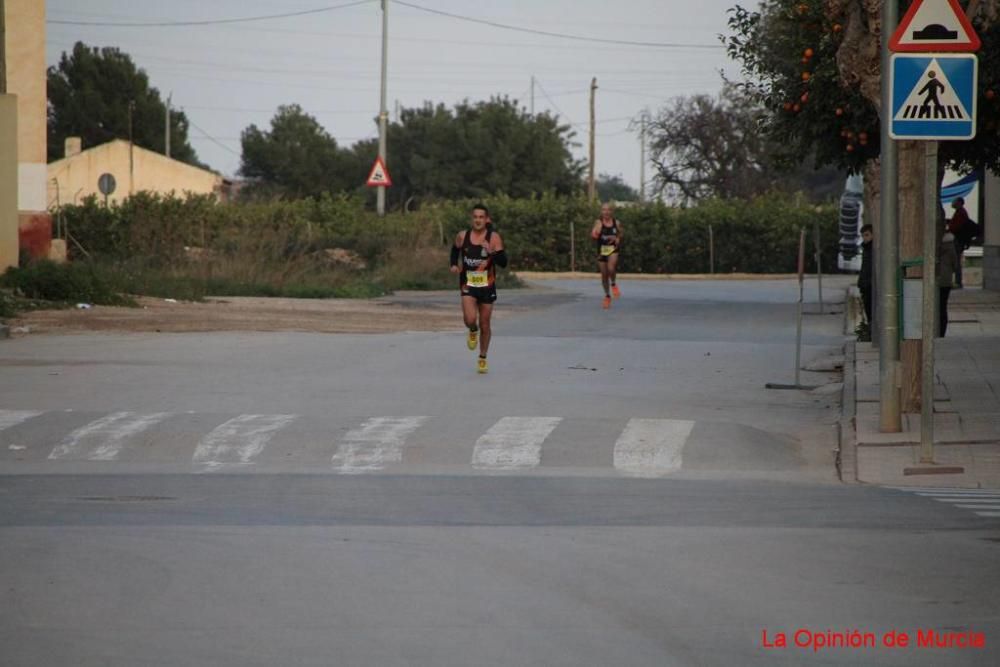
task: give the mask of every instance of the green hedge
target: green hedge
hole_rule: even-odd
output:
[[[454,235],[468,224],[471,201],[436,203],[410,213],[395,212],[380,218],[355,199],[339,198],[258,204],[218,204],[206,196],[184,200],[143,194],[107,208],[95,199],[61,209],[60,215],[73,238],[70,253],[81,255],[81,246],[89,256],[122,261],[140,259],[151,265],[175,266],[191,260],[190,248],[200,248],[217,258],[250,258],[257,265],[280,265],[336,247],[353,250],[371,266],[415,262],[418,255],[449,244]],[[825,272],[835,268],[838,237],[836,207],[804,205],[790,197],[775,195],[749,201],[713,200],[692,208],[675,208],[659,203],[619,208],[616,214],[623,224],[624,236],[621,270],[627,272],[662,273],[706,273],[709,269],[709,227],[715,237],[715,272],[794,273],[800,227],[808,231],[807,271],[814,271],[813,228],[819,224]],[[530,200],[499,197],[484,200],[507,246],[513,270],[565,271],[571,267],[571,222],[574,230],[577,270],[595,269],[595,247],[588,235],[599,208],[585,199],[544,196]]]

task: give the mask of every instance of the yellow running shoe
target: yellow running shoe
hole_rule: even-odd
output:
[[[468,334],[467,341],[467,345],[469,350],[475,350],[478,342],[478,331],[474,331],[470,330]]]
[[[619,289],[617,285],[612,285],[612,293],[615,299],[622,297],[621,296],[621,292]]]
[[[480,357],[478,360],[477,369],[478,374],[486,374],[488,371],[488,364],[486,358]]]
[[[605,309],[609,309],[611,305],[611,297],[607,296],[603,298],[602,304],[602,308]]]

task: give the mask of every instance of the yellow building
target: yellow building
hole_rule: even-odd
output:
[[[66,157],[47,166],[47,198],[49,208],[78,203],[92,194],[104,202],[104,197],[99,188],[99,180],[103,174],[111,174],[116,187],[107,202],[119,202],[133,194],[145,191],[165,195],[214,194],[221,199],[226,199],[228,182],[216,173],[186,164],[132,144],[125,140],[115,140],[82,151],[80,138],[72,137],[66,139]]]
[[[0,269],[17,263],[18,235],[20,247],[34,256],[47,256],[51,242],[51,220],[46,211],[47,104],[45,50],[45,0],[6,0],[3,4],[5,24],[4,65],[6,85],[5,110],[1,124],[9,134],[16,125],[17,227],[13,230],[5,215],[0,221]],[[7,139],[0,148],[0,160],[12,161],[12,147]],[[16,97],[16,119],[8,117],[15,104]]]

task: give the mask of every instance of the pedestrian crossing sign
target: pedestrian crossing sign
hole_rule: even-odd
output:
[[[974,54],[940,54],[893,54],[891,61],[890,96],[893,104],[889,135],[894,139],[919,140],[970,140],[976,135],[976,117],[978,61]]]

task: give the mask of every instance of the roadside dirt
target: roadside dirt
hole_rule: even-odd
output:
[[[461,317],[456,297],[447,303],[406,304],[388,299],[361,300],[349,299],[329,299],[325,300],[245,297],[211,298],[202,303],[169,301],[153,298],[139,298],[139,308],[96,306],[86,309],[48,310],[29,312],[9,322],[13,336],[41,333],[52,334],[101,331],[126,332],[296,331],[322,333],[386,333],[408,331],[438,331],[461,329]]]

